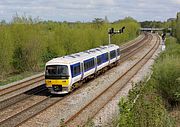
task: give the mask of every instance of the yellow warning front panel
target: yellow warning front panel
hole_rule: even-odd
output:
[[[51,79],[46,79],[45,82],[47,87],[52,87],[52,85],[62,85],[63,87],[67,87],[69,83],[69,80],[56,79],[50,80]]]

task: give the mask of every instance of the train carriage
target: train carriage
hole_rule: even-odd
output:
[[[81,82],[82,82],[91,76],[92,76],[98,72],[100,72],[104,68],[109,66],[115,63],[119,60],[120,56],[120,51],[119,46],[110,44],[112,45],[103,46],[85,51],[83,52],[73,54],[57,58],[55,58],[51,60],[46,63],[45,72],[45,80],[46,86],[52,94],[65,94],[70,92]]]

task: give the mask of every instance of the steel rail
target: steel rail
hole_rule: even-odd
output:
[[[125,84],[129,82],[132,77],[142,68],[142,65],[147,62],[151,57],[154,53],[158,47],[159,46],[159,42],[160,42],[158,38],[157,38],[156,42],[153,46],[140,60],[129,69],[120,77],[107,88],[102,92],[86,105],[82,108],[75,114],[70,117],[69,119],[65,120],[65,124],[68,125],[72,125],[70,124],[71,122],[75,125],[79,125],[74,123],[73,122],[74,121],[81,119],[77,116],[80,116],[82,112],[88,109],[90,109],[91,105],[93,105],[93,103],[96,103],[97,105],[96,99],[97,101],[100,97],[105,96],[104,94],[109,92],[107,91],[113,91],[111,90],[110,89],[115,86],[118,81],[124,79],[122,78],[127,77],[128,73],[131,71],[140,64],[141,65],[133,75],[131,75],[129,79],[125,82],[123,86],[118,89],[114,90],[115,91],[111,97],[107,100],[105,104],[101,105],[98,106],[101,107],[93,116],[87,118],[91,118],[97,114],[97,112],[105,106],[122,88]],[[92,109],[91,112],[93,112]],[[143,62],[143,64],[141,63]],[[82,124],[81,125],[82,127]]]
[[[34,105],[33,106],[26,109],[21,112],[20,112],[17,114],[5,120],[0,123],[1,126],[8,126],[6,125],[16,126],[20,125],[36,115],[42,112],[53,105],[60,101],[61,100],[66,98],[62,97],[64,98],[56,98],[58,99],[54,98],[54,100],[50,95],[49,97],[42,101]],[[25,118],[24,116],[23,119],[24,120],[17,120],[18,117],[18,119],[20,118],[24,115],[25,116],[25,114],[28,114],[28,117]],[[134,52],[140,48],[138,48],[136,46],[136,50],[131,51],[131,53]],[[15,121],[19,121],[18,123],[14,124],[12,123]],[[35,111],[32,111],[36,109],[39,109]],[[141,43],[143,42],[142,40],[138,43],[142,42]],[[39,107],[43,107],[44,108],[39,108]],[[133,48],[135,47],[131,45]],[[44,105],[44,106],[40,106],[40,105]],[[45,104],[46,104],[48,105],[45,106]]]
[[[44,74],[41,74],[36,77],[31,78],[27,80],[21,81],[19,83],[15,84],[12,86],[7,87],[2,89],[0,89],[0,98],[2,98],[2,97],[12,93],[21,89],[34,85],[36,83],[40,82],[44,80]],[[121,51],[123,53],[135,47],[136,46],[137,46],[142,42],[147,39],[147,38],[146,34],[142,39],[143,40],[138,40],[135,42],[124,47]]]

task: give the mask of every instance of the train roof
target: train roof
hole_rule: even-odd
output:
[[[61,57],[54,58],[46,63],[46,65],[50,65],[65,64],[69,64],[81,61],[92,58],[93,57],[94,57],[103,53],[105,53],[114,49],[120,48],[119,47],[119,46],[112,44],[111,45],[101,46],[97,48],[95,48],[81,52],[68,55]]]

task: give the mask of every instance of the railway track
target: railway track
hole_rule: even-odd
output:
[[[0,110],[11,105],[23,100],[24,99],[28,98],[34,94],[36,94],[36,92],[31,92],[31,94],[30,95],[29,91],[38,90],[42,91],[39,89],[43,88],[43,85],[40,85],[44,83],[44,76],[43,74],[39,74],[39,75],[20,82],[14,84],[13,86],[0,89]],[[143,43],[144,44],[146,39],[149,37],[145,36],[144,37],[137,41],[138,42],[127,44],[129,45],[123,46],[123,47],[122,51],[124,55],[122,57],[121,61],[129,55],[132,53],[130,52],[126,54],[124,53],[128,50],[133,49],[135,50],[136,48],[134,47],[139,47],[137,46]],[[28,88],[29,87],[31,88]],[[23,89],[25,90],[22,90]],[[34,90],[31,90],[32,89]]]
[[[44,74],[42,74],[44,73],[40,74],[37,76],[23,80],[17,83],[13,84],[13,86],[11,86],[0,89],[0,101],[3,101],[7,99],[17,95],[21,93],[26,92],[26,91],[36,87],[44,83],[43,80],[44,82]]]
[[[1,88],[0,91],[0,102],[1,102],[7,99],[12,98],[15,96],[16,96],[23,93],[36,87],[39,86],[44,83],[44,74],[43,73],[39,74],[36,76],[31,77],[33,78],[28,78],[19,82],[12,83],[14,84],[9,86],[10,87]],[[138,46],[142,42],[147,39],[147,36],[144,36],[144,37],[139,40],[138,39],[135,43],[131,43],[127,45],[125,45],[123,46],[122,53],[124,53],[133,48],[136,46]]]
[[[112,100],[115,96],[124,86],[124,85],[128,83],[131,79],[142,67],[151,57],[157,49],[160,43],[159,37],[158,36],[156,42],[148,52],[133,66],[114,82],[107,88],[106,89],[87,104],[73,115],[66,120],[65,121],[65,125],[70,126],[68,127],[75,126],[84,126],[88,120],[89,119],[93,118],[108,102]]]
[[[12,116],[7,118],[0,122],[0,126],[16,126],[20,125],[29,119],[42,112],[46,109],[50,107],[63,99],[67,98],[65,97],[57,97],[57,98],[50,95],[51,96],[48,96],[44,99],[43,100],[38,102],[30,107],[24,110],[19,112],[16,114]],[[7,108],[12,105],[12,104],[17,103],[23,100],[31,97],[32,95],[33,97],[33,93],[41,93],[43,91],[42,88],[39,88],[39,92],[38,90],[33,92],[31,90],[32,94],[28,94],[26,93],[24,97],[24,94],[20,94],[20,96],[18,95],[3,101],[2,105],[0,105],[0,111],[1,111]],[[129,50],[131,50],[130,52],[123,56],[124,61],[125,59],[126,58],[133,54],[143,47],[146,43],[148,41],[152,39],[152,38],[151,34],[150,36],[147,37],[147,36],[140,41],[136,44],[133,44],[128,47]],[[37,82],[45,79],[39,77],[39,80],[36,80]],[[33,83],[28,81],[30,85],[31,83]],[[24,87],[25,87],[25,85],[21,85]],[[127,49],[122,49],[125,50],[127,51]],[[19,89],[21,88],[19,87],[18,87]],[[14,101],[11,100],[15,99],[14,100]],[[23,84],[25,83],[24,81]],[[18,89],[14,90],[15,91]],[[16,99],[19,98],[21,99]],[[9,106],[4,106],[7,105]],[[11,90],[7,90],[9,91]],[[13,91],[12,89],[11,91]],[[11,92],[7,92],[9,93]],[[129,48],[130,47],[132,48]]]
[[[121,63],[126,60],[127,60],[127,58],[131,56],[132,55],[134,55],[132,54],[137,52],[144,47],[146,43],[152,40],[153,36],[151,35],[147,36],[144,36],[146,37],[142,39],[139,43],[130,45],[131,46],[123,49],[122,50],[122,54],[120,60],[119,64],[120,63]]]
[[[27,99],[35,95],[40,94],[46,92],[47,92],[47,87],[46,89],[45,85],[40,85],[42,86],[39,86],[30,90],[26,92],[15,96],[11,98],[7,99],[3,101],[1,101],[0,106],[0,111],[1,111],[6,108],[7,108],[12,105],[19,102],[25,100],[23,99]]]
[[[1,122],[0,125],[1,127],[5,127],[9,126],[14,127],[19,125],[31,118],[39,113],[40,113],[49,107],[53,105],[63,99],[63,97],[53,98],[52,96],[48,96],[47,98],[43,100],[28,108],[8,118]]]

